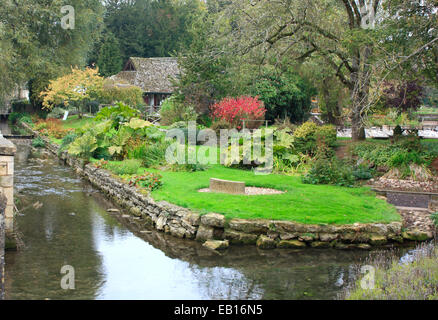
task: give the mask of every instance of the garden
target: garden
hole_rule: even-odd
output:
[[[309,121],[300,126],[274,126],[273,175],[254,175],[255,163],[244,164],[242,159],[227,164],[168,164],[166,160],[166,150],[173,142],[166,139],[166,128],[185,127],[181,121],[166,127],[156,126],[142,119],[139,111],[122,103],[117,104],[103,108],[93,117],[72,116],[66,121],[54,118],[43,119],[25,116],[17,119],[31,124],[32,128],[47,137],[63,151],[97,167],[107,169],[126,183],[137,187],[157,200],[164,200],[202,213],[215,212],[221,213],[230,218],[287,220],[310,224],[346,224],[399,221],[400,217],[394,208],[383,200],[376,197],[369,187],[361,185],[378,173],[380,165],[404,165],[413,159],[394,163],[393,155],[379,156],[376,160],[363,151],[367,144],[357,145],[353,154],[361,157],[361,162],[353,158],[337,159],[335,151],[339,143],[336,138],[336,129],[332,126],[319,127]],[[210,178],[244,181],[249,186],[270,188],[283,191],[283,194],[250,196],[212,193],[198,193],[200,189],[208,187]],[[420,153],[418,157],[426,164],[435,155],[435,151]],[[198,145],[195,150],[210,153],[216,148]],[[33,142],[33,147],[41,147],[45,143],[36,137]],[[256,111],[261,105],[257,100],[250,100],[256,103]],[[395,156],[400,148],[393,147]],[[204,127],[198,124],[198,131]]]
[[[394,187],[394,181],[400,182],[397,189],[437,192],[436,163],[438,156],[438,143],[434,140],[420,139],[415,129],[406,136],[401,129],[405,113],[389,108],[388,114],[399,127],[395,129],[392,139],[357,141],[337,138],[337,129],[333,124],[319,125],[310,121],[301,121],[305,112],[281,118],[285,102],[279,98],[285,89],[275,88],[265,79],[255,85],[255,94],[218,99],[201,113],[199,106],[176,95],[167,98],[161,105],[159,125],[149,122],[139,88],[132,86],[116,86],[92,69],[72,69],[71,73],[51,81],[46,90],[40,93],[45,113],[31,116],[23,113],[13,113],[8,120],[12,123],[26,122],[42,136],[59,146],[59,150],[96,167],[106,169],[125,183],[133,186],[157,200],[163,200],[202,213],[215,212],[223,214],[228,218],[286,220],[309,224],[346,224],[401,221],[395,208],[369,189]],[[246,186],[278,190],[277,194],[235,195],[198,191],[209,187],[210,178],[245,182]],[[304,110],[310,108],[311,90],[302,82],[291,76],[298,91],[286,98],[291,100],[285,104],[300,106]],[[33,147],[44,147],[44,141],[38,137],[33,142]],[[270,175],[256,174],[261,167],[268,167]],[[67,109],[74,113],[65,120],[61,120]],[[175,130],[183,135],[178,138],[168,134]],[[178,150],[183,150],[183,159],[178,154]],[[387,100],[388,106],[396,103]],[[252,143],[250,147],[245,146],[247,141]],[[406,107],[406,112],[416,108]]]

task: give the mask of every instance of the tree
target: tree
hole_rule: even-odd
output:
[[[108,33],[103,44],[100,49],[99,55],[97,61],[97,65],[102,76],[107,77],[114,75],[121,71],[123,66],[123,62],[120,51],[120,46],[118,41],[112,33]]]
[[[179,53],[178,58],[179,65],[183,71],[180,78],[175,83],[177,91],[175,96],[178,102],[185,103],[194,106],[198,114],[205,115],[209,114],[209,106],[231,94],[232,81],[233,77],[229,74],[229,70],[231,63],[229,57],[225,55],[216,55],[215,50],[216,43],[209,36],[214,23],[214,16],[205,10],[196,20],[192,25],[189,31],[193,40],[190,44],[185,46]]]
[[[80,103],[86,100],[91,100],[98,99],[103,87],[104,79],[98,75],[98,70],[96,69],[87,68],[83,70],[76,68],[72,68],[71,73],[50,81],[47,89],[39,94],[43,100],[43,108],[50,110],[55,106],[61,104],[68,106],[72,104],[78,109],[80,109]]]
[[[418,110],[421,106],[422,102],[424,88],[415,81],[405,81],[397,83],[387,83],[384,92],[384,99],[387,107],[396,109],[400,114],[403,112],[409,112]]]
[[[71,66],[83,66],[95,39],[99,37],[103,20],[103,8],[100,0],[72,0],[67,3],[75,9],[75,28],[64,30],[61,25],[61,19],[66,14],[61,12],[61,7],[65,5],[65,1],[59,0],[50,1],[40,0],[3,0],[0,9],[0,70],[2,74],[0,81],[0,95],[6,93],[13,87],[32,79],[33,92],[38,91],[34,98],[39,94],[39,90],[47,85],[49,79],[60,75],[68,71]]]
[[[385,72],[393,71],[412,57],[418,57],[426,52],[435,43],[433,33],[437,30],[429,27],[424,30],[432,30],[432,38],[429,42],[415,33],[405,33],[415,45],[404,47],[409,54],[399,55],[395,46],[389,53],[381,49],[382,44],[391,41],[386,32],[388,27],[384,19],[386,14],[393,21],[397,21],[397,13],[381,6],[384,0],[310,0],[296,1],[290,0],[268,1],[245,1],[231,0],[217,16],[213,35],[218,41],[218,52],[229,51],[235,56],[251,54],[259,56],[260,64],[270,61],[281,62],[285,56],[298,61],[305,61],[315,59],[324,59],[326,65],[332,69],[335,75],[351,93],[351,109],[352,135],[354,140],[365,139],[363,118],[375,99],[370,99],[370,89],[372,85],[378,86],[379,81],[385,79]],[[394,3],[400,8],[403,4],[399,1],[385,0]],[[222,41],[225,37],[229,41]]]
[[[292,122],[297,123],[304,121],[306,116],[310,112],[311,104],[311,97],[316,93],[310,84],[304,79],[297,74],[289,71],[281,74],[270,72],[261,75],[252,88],[253,94],[259,96],[267,108],[266,119],[272,121],[278,118],[284,119],[289,118]]]
[[[128,57],[160,57],[169,56],[179,49],[183,45],[188,45],[192,40],[190,33],[188,31],[193,21],[202,9],[204,5],[202,0],[162,0],[158,1],[152,0],[107,0],[105,3],[106,10],[105,19],[105,29],[113,34],[119,42],[123,61],[127,61]],[[101,45],[102,44],[98,44],[99,48],[94,50],[98,53]]]

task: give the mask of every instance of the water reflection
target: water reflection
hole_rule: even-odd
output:
[[[30,159],[16,163],[16,187],[23,215],[17,218],[26,248],[18,252],[8,252],[6,256],[7,299],[237,299],[333,299],[351,273],[350,266],[369,254],[365,252],[326,250],[283,250],[261,251],[254,247],[233,247],[221,256],[209,251],[196,242],[178,239],[152,230],[148,233],[132,232],[120,222],[121,217],[109,215],[105,210],[114,206],[87,183],[78,178],[71,169],[61,165],[53,159]],[[76,289],[67,291],[60,288],[61,267],[67,264],[73,266],[76,272]],[[33,207],[34,202],[41,202],[41,208]]]

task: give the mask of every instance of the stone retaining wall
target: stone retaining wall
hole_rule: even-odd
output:
[[[0,193],[0,300],[4,300],[4,282],[5,284],[4,275],[4,263],[5,243],[5,209],[7,204],[7,200],[2,193],[1,195]]]
[[[202,215],[164,201],[157,202],[136,188],[124,183],[117,177],[105,170],[97,168],[90,164],[84,165],[81,161],[69,156],[65,151],[58,155],[58,146],[51,144],[47,138],[42,137],[46,142],[48,149],[69,165],[75,168],[78,174],[82,175],[116,202],[129,211],[129,215],[121,216],[138,227],[146,229],[151,227],[179,238],[193,239],[203,242],[209,240],[227,240],[232,244],[251,244],[263,249],[278,248],[302,248],[306,247],[323,248],[333,247],[340,249],[369,249],[373,246],[379,246],[391,243],[403,243],[402,222],[396,222],[385,224],[321,225],[309,225],[286,221],[230,219],[228,222],[222,214],[210,213]],[[22,124],[26,129],[33,131],[28,125]],[[409,235],[411,240],[418,240]],[[38,135],[38,131],[33,133]]]

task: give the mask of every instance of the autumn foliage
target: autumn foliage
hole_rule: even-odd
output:
[[[47,89],[39,94],[43,100],[43,108],[50,110],[56,105],[61,104],[67,106],[74,101],[79,101],[96,98],[102,90],[104,82],[104,78],[99,76],[97,69],[87,68],[83,70],[76,68],[72,68],[71,73],[70,73],[51,81]]]
[[[263,102],[258,99],[258,96],[255,97],[243,96],[242,97],[232,98],[226,98],[215,104],[210,107],[212,119],[226,121],[233,127],[238,129],[242,128],[242,120],[251,120],[246,122],[245,123],[245,127],[251,129],[257,128],[263,123],[260,121],[251,121],[254,120],[263,120],[266,112]]]
[[[39,119],[35,121],[34,129],[40,132],[40,134],[44,135],[45,136],[51,136],[57,139],[61,139],[68,134],[73,132],[75,130],[71,129],[67,129],[63,128],[61,119],[56,119],[50,118],[45,120],[43,119]]]

